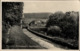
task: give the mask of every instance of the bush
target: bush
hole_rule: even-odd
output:
[[[79,17],[79,13],[77,12],[72,12],[74,11],[70,12],[66,12],[65,14],[61,12],[57,12],[51,15],[50,16],[48,21],[47,22],[46,28],[47,26],[47,28],[51,26],[55,26],[55,25],[60,27],[62,31],[62,35],[63,33],[62,37],[72,39],[78,40],[78,35],[79,31],[78,33],[79,23],[79,19],[78,21]],[[50,30],[54,32],[54,30],[52,29]],[[58,36],[59,36],[59,35],[58,34]]]
[[[2,48],[6,48],[6,42],[7,34],[6,34],[8,30],[9,26],[3,21],[2,22],[2,26],[3,24],[2,29]]]
[[[3,10],[2,14],[2,18],[6,23],[10,22],[8,23],[13,26],[14,25],[19,25],[20,23],[21,17],[22,19],[23,7],[23,3],[21,2],[3,2],[2,5],[2,9],[3,7],[2,12]]]
[[[49,28],[48,26],[47,34],[50,35],[55,36],[59,36],[61,33],[61,28],[58,26],[50,26]]]

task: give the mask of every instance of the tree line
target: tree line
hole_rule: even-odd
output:
[[[79,13],[74,11],[72,11],[64,13],[60,11],[56,12],[55,13],[50,15],[48,20],[47,23],[46,27],[47,29],[47,33],[53,35],[54,36],[58,36],[70,39],[73,39],[78,40],[79,36],[78,38],[79,34]]]

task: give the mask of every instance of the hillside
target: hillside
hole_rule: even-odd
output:
[[[24,17],[26,18],[30,18],[41,19],[47,19],[51,13],[24,13]]]
[[[51,13],[24,13],[24,16],[23,21],[25,24],[29,24],[31,21],[36,20],[41,20],[45,22],[46,22],[49,17],[49,15],[53,14]]]

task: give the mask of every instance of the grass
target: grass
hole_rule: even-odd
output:
[[[44,34],[45,34],[47,29],[44,27],[40,27],[42,28],[36,27],[37,28],[30,27],[31,30]]]
[[[43,49],[43,47],[42,47],[37,43],[27,36],[23,33],[22,29],[18,26],[14,26],[10,28],[9,41],[7,44],[10,50],[11,49]],[[37,47],[34,46],[39,46]],[[32,47],[31,48],[31,46],[32,46]]]
[[[5,23],[7,22],[2,21],[2,49],[6,48],[6,42],[8,29],[9,27],[8,28],[8,24]]]

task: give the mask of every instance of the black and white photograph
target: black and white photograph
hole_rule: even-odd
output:
[[[79,1],[24,1],[26,2],[22,1],[24,2],[2,2],[2,49],[43,49],[48,50],[46,49],[59,50],[79,50]]]

